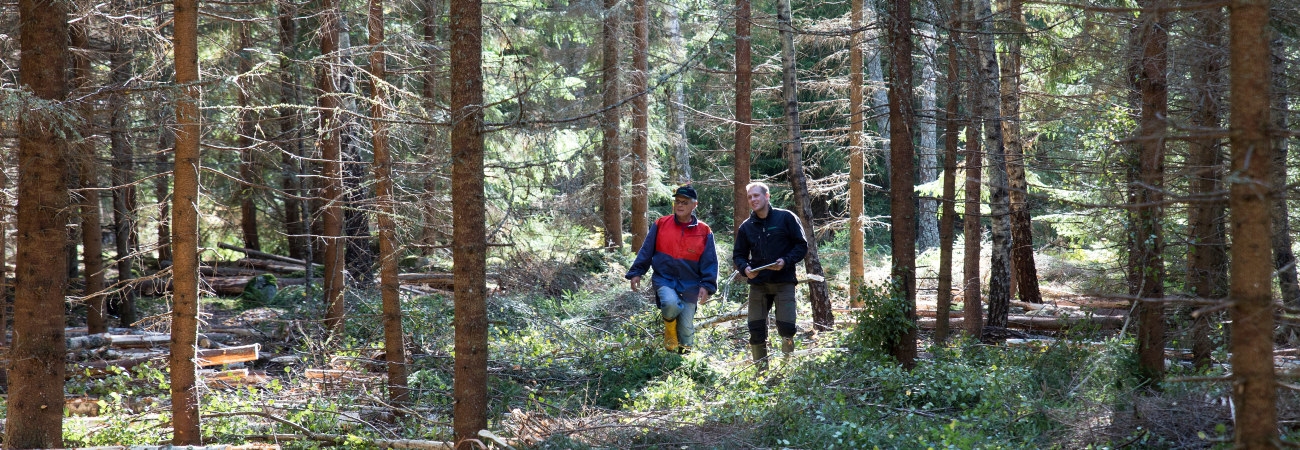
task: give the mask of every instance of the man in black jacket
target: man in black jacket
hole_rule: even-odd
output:
[[[752,213],[738,228],[732,256],[736,270],[745,275],[750,286],[748,313],[748,325],[752,358],[760,371],[767,369],[767,317],[774,305],[776,310],[776,327],[781,339],[781,350],[787,356],[793,351],[796,328],[796,279],[795,265],[806,256],[807,242],[798,218],[790,211],[772,207],[770,203],[770,189],[765,183],[755,182],[747,185],[747,194]]]

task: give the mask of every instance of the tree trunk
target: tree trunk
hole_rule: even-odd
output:
[[[949,24],[948,69],[946,86],[947,102],[945,109],[943,177],[942,208],[939,225],[940,255],[938,278],[937,307],[937,324],[934,338],[936,342],[942,343],[946,341],[950,331],[949,322],[952,298],[952,266],[955,220],[955,206],[956,160],[959,141],[957,133],[960,125],[958,118],[959,108],[959,62],[958,45],[961,40],[959,15],[962,8],[962,0],[954,0]]]
[[[604,235],[604,244],[607,249],[620,249],[622,245],[621,188],[620,169],[619,115],[618,104],[620,99],[619,60],[619,0],[604,0],[604,15],[602,23],[602,70],[603,112],[601,120],[602,134],[602,166],[603,182],[601,191],[602,199],[601,203]]]
[[[198,233],[197,222],[200,163],[200,100],[197,34],[198,6],[196,0],[175,0],[174,45],[177,84],[185,87],[178,92],[176,109],[177,137],[175,154],[173,208],[173,295],[170,354],[169,360],[174,434],[172,444],[177,445],[197,445],[201,443],[198,388],[196,381],[196,353],[198,305]]]
[[[819,257],[815,223],[811,206],[811,195],[808,189],[802,158],[802,137],[797,96],[798,89],[796,83],[796,54],[794,46],[790,0],[779,0],[778,24],[782,39],[783,91],[788,130],[787,154],[790,167],[790,179],[794,196],[794,210],[804,225],[804,233],[808,242],[808,248],[805,260],[805,270],[807,274],[823,278],[824,274]],[[825,281],[813,280],[808,283],[809,296],[812,307],[814,326],[819,331],[833,330],[834,320],[829,295]]]
[[[1136,262],[1136,279],[1129,279],[1131,293],[1142,299],[1159,299],[1163,297],[1164,270],[1162,257],[1163,247],[1163,234],[1162,229],[1165,119],[1168,112],[1167,71],[1168,23],[1163,12],[1146,8],[1157,8],[1165,5],[1159,0],[1148,0],[1141,3],[1145,8],[1138,18],[1138,40],[1135,66],[1138,76],[1135,80],[1141,103],[1138,134],[1138,180],[1141,184],[1136,187],[1136,205],[1132,254]],[[1138,351],[1139,365],[1143,375],[1153,379],[1160,379],[1164,372],[1164,303],[1140,301],[1137,306],[1138,320]]]
[[[1229,5],[1230,59],[1230,137],[1231,155],[1230,201],[1232,241],[1230,295],[1233,303],[1229,310],[1231,318],[1231,362],[1234,381],[1233,397],[1236,408],[1234,445],[1239,448],[1273,448],[1277,445],[1278,434],[1276,402],[1277,398],[1272,339],[1275,310],[1271,294],[1270,228],[1269,211],[1270,188],[1268,164],[1271,160],[1272,146],[1268,133],[1269,121],[1269,48],[1266,29],[1269,22],[1269,1],[1232,0]]]
[[[347,276],[358,288],[367,289],[373,286],[376,257],[372,248],[373,237],[370,229],[369,212],[365,206],[371,196],[367,188],[366,177],[371,171],[362,150],[362,129],[358,116],[356,77],[359,70],[350,56],[353,52],[349,33],[345,31],[339,33],[339,47],[342,58],[342,69],[336,86],[341,98],[340,106],[345,113],[341,118],[340,149],[343,161],[343,176],[342,181],[344,196],[344,223],[345,263]],[[340,30],[350,29],[344,16],[340,15]]]
[[[380,256],[380,284],[385,342],[384,343],[389,399],[394,405],[405,405],[410,401],[407,387],[406,358],[402,325],[402,314],[399,293],[398,266],[399,253],[396,238],[396,225],[394,219],[396,213],[392,174],[392,157],[388,145],[388,132],[385,120],[388,107],[384,90],[386,73],[383,0],[369,0],[368,41],[371,48],[370,59],[370,74],[375,79],[371,83],[373,145],[377,203],[379,207],[378,219]]]
[[[979,133],[979,125],[984,113],[983,103],[985,82],[973,78],[967,83],[969,112],[966,119],[965,186],[965,199],[963,213],[963,233],[964,247],[963,280],[964,315],[967,319],[962,325],[971,339],[981,339],[983,332],[983,315],[980,269],[981,240],[982,236],[980,207],[982,183],[982,151]],[[959,13],[966,19],[966,25],[971,32],[966,37],[966,47],[973,56],[978,56],[979,49],[978,24],[974,16],[974,5],[962,5],[966,7]],[[978,67],[972,67],[971,74],[979,73]]]
[[[993,37],[994,28],[990,0],[979,0],[976,4],[977,13],[980,18],[979,55],[983,72],[983,96],[984,148],[988,153],[987,174],[990,192],[990,219],[992,223],[992,237],[987,326],[1005,327],[1010,301],[1010,224],[1006,164],[1000,116],[999,67]]]
[[[49,249],[62,249],[68,239],[66,228],[68,221],[67,146],[53,111],[38,109],[17,116],[19,131],[19,166],[15,273],[14,340],[10,353],[6,432],[3,446],[8,449],[63,448],[62,433],[66,346],[64,335],[65,317],[63,296],[68,284],[65,271],[66,253]],[[18,4],[21,59],[19,63],[22,83],[37,98],[54,103],[65,101],[68,91],[65,72],[69,58],[68,3],[32,0],[20,0]]]
[[[913,86],[912,81],[912,45],[911,41],[912,19],[909,0],[894,0],[893,18],[889,23],[892,52],[891,57],[891,88],[889,92],[890,144],[893,165],[890,178],[890,197],[892,264],[891,277],[905,297],[907,320],[916,322],[915,273],[916,249],[916,199],[913,161],[914,153],[911,136],[915,120],[912,107]],[[896,338],[891,354],[905,367],[910,368],[915,364],[917,335],[914,327]]]
[[[118,282],[126,286],[134,277],[132,272],[135,265],[134,249],[135,219],[134,155],[129,133],[132,125],[124,90],[132,75],[132,46],[123,43],[121,38],[115,38],[110,61],[110,82],[118,91],[109,95],[110,121],[111,173],[114,231],[118,276]],[[134,302],[135,296],[133,289],[122,289],[118,295],[116,311],[122,326],[129,327],[136,321]]]
[[[80,193],[79,198],[80,222],[85,282],[83,301],[87,306],[87,327],[90,334],[107,332],[104,310],[104,297],[103,293],[105,282],[102,241],[100,190],[98,169],[99,157],[95,144],[84,137],[90,135],[95,113],[93,103],[84,101],[77,104],[83,129],[82,133],[83,139],[75,145]],[[73,54],[72,65],[73,83],[79,95],[85,95],[93,90],[91,75],[91,61],[87,54],[90,50],[87,34],[83,24],[79,23],[71,27],[71,45],[81,50]]]
[[[426,157],[430,165],[430,170],[423,183],[426,192],[433,193],[421,201],[422,226],[420,241],[420,251],[423,256],[433,255],[435,249],[447,241],[450,227],[450,213],[445,199],[449,197],[450,183],[446,175],[449,171],[446,162],[448,153],[444,146],[449,142],[444,128],[430,125],[425,129],[424,144]],[[422,74],[421,99],[427,111],[436,109],[443,100],[439,94],[446,91],[444,86],[441,90],[438,83],[446,80],[439,73],[440,67],[435,63],[446,58],[439,58],[438,41],[445,38],[439,25],[444,3],[440,0],[425,0],[422,13],[423,42],[425,46],[423,55],[429,62],[430,68]]]
[[[486,429],[488,398],[487,392],[488,324],[486,309],[486,251],[483,120],[482,39],[482,0],[452,0],[450,13],[452,153],[454,245],[453,250],[455,297],[454,305],[455,357],[453,404],[453,427],[457,442],[476,438],[479,430]]]
[[[299,178],[305,171],[301,159],[303,155],[302,142],[301,117],[294,105],[299,105],[297,66],[293,61],[294,50],[298,35],[296,19],[297,8],[292,2],[282,0],[278,2],[279,12],[279,93],[280,105],[286,105],[278,110],[279,135],[276,142],[281,152],[281,186],[285,193],[283,201],[285,230],[287,234],[289,256],[296,259],[308,260],[309,247],[308,236],[309,230],[303,213],[304,203],[301,198],[305,193],[304,187]]]
[[[169,155],[174,152],[175,142],[175,134],[172,121],[176,114],[171,106],[171,95],[159,93],[156,97],[157,110],[156,114],[158,130],[158,145],[154,161],[155,172],[154,181],[154,193],[159,205],[157,220],[157,256],[160,262],[173,260],[170,238],[171,232],[170,223],[170,179],[168,175],[172,167]]]
[[[345,278],[345,243],[343,239],[343,212],[340,204],[344,199],[342,191],[342,169],[340,131],[340,121],[336,119],[339,102],[336,96],[339,58],[338,54],[341,31],[340,13],[334,0],[321,0],[321,52],[324,62],[320,85],[321,91],[318,101],[320,112],[322,174],[324,183],[323,229],[321,234],[325,243],[324,254],[324,292],[327,308],[324,323],[333,336],[340,336],[343,331],[345,310],[344,284]]]
[[[648,78],[649,25],[647,0],[632,0],[633,20],[633,68],[629,80],[632,88],[636,93],[632,101],[633,140],[632,147],[632,163],[631,248],[639,249],[646,238],[649,226],[647,216],[649,205],[648,180],[649,165],[648,154],[648,136],[649,96],[647,92]]]
[[[934,4],[928,2],[922,2],[918,4],[925,19],[916,24],[922,54],[919,92],[918,92],[921,115],[912,114],[918,133],[918,145],[913,147],[918,156],[917,179],[916,184],[925,184],[938,180],[937,140],[937,91],[936,52],[938,44],[934,24],[938,19]],[[938,213],[939,201],[928,195],[918,198],[916,248],[921,252],[939,245],[939,234]]]
[[[851,308],[861,308],[864,304],[860,291],[865,280],[864,256],[865,242],[864,197],[864,167],[865,163],[863,133],[865,115],[863,111],[864,102],[863,59],[863,32],[856,31],[850,36],[849,93],[851,114],[850,119],[849,145],[850,155],[849,196],[849,225],[850,233],[849,256],[850,273],[849,278],[849,302]],[[851,30],[859,30],[864,24],[864,0],[851,0]]]
[[[1273,138],[1274,152],[1272,165],[1272,181],[1276,191],[1275,196],[1270,208],[1271,216],[1273,257],[1283,304],[1289,307],[1300,307],[1300,282],[1297,278],[1296,259],[1292,246],[1288,215],[1288,176],[1286,164],[1288,163],[1288,134],[1279,134]],[[1288,95],[1286,83],[1287,70],[1286,49],[1280,36],[1272,38],[1271,64],[1273,81],[1272,102],[1272,127],[1277,130],[1288,130]]]
[[[1224,214],[1224,201],[1209,198],[1221,189],[1223,157],[1218,138],[1211,137],[1189,141],[1191,173],[1189,196],[1203,198],[1188,205],[1188,227],[1190,231],[1187,261],[1187,284],[1194,296],[1204,299],[1217,299],[1225,297],[1227,288],[1225,227],[1222,218]],[[1224,61],[1223,44],[1223,12],[1218,9],[1203,9],[1195,13],[1196,28],[1200,30],[1204,44],[1194,53],[1200,56],[1191,74],[1194,110],[1190,122],[1193,127],[1201,129],[1215,129],[1221,126],[1222,93]],[[1212,353],[1216,347],[1211,337],[1210,315],[1192,318],[1193,364],[1201,370],[1210,366]]]
[[[251,108],[247,87],[240,86],[235,89],[239,109],[237,123],[237,130],[240,159],[239,171],[243,184],[237,187],[237,196],[241,214],[240,224],[245,248],[261,250],[254,200],[254,191],[260,183],[260,174],[256,167],[253,135],[256,131],[255,114]],[[249,73],[252,69],[252,61],[248,54],[252,46],[248,25],[239,21],[236,25],[235,40],[238,63],[238,70],[241,75]]]
[[[668,103],[669,119],[671,130],[670,144],[674,155],[670,178],[677,184],[687,184],[693,180],[690,158],[691,153],[687,131],[686,111],[685,80],[683,76],[673,82],[671,88],[671,99]],[[664,5],[665,11],[666,31],[668,35],[672,62],[677,63],[685,63],[684,48],[678,6],[671,3]]]
[[[883,160],[882,185],[888,184],[890,180],[891,166],[891,153],[888,139],[891,134],[889,126],[889,117],[887,113],[889,101],[882,68],[882,49],[887,48],[884,33],[877,30],[867,37],[868,42],[880,41],[867,59],[866,64],[867,76],[872,86],[872,98],[870,114],[876,118],[876,130],[880,147],[880,156]],[[878,19],[884,15],[875,10],[874,19]],[[880,7],[872,3],[876,7]]]
[[[1024,17],[1022,11],[1023,0],[1005,0],[1007,4],[1008,34],[1004,64],[1001,65],[1001,113],[1003,117],[1002,128],[1005,144],[1011,231],[1011,266],[1014,271],[1014,282],[1018,284],[1019,298],[1027,303],[1042,303],[1035,263],[1032,231],[1027,192],[1026,168],[1023,137],[1021,131],[1020,91],[1021,59],[1020,42],[1024,37]]]
[[[735,119],[736,123],[733,176],[733,229],[738,228],[750,214],[746,187],[750,182],[752,119],[752,64],[751,41],[751,0],[736,0],[736,10],[735,69],[736,73],[735,86]]]

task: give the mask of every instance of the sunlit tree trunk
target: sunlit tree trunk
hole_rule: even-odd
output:
[[[745,186],[750,182],[751,144],[752,128],[752,64],[751,41],[751,0],[736,0],[736,11],[735,68],[736,72],[735,85],[735,119],[736,123],[733,176],[733,228],[737,227],[747,219],[750,213]]]
[[[935,337],[936,342],[945,342],[951,329],[949,323],[952,298],[952,274],[955,219],[955,205],[956,161],[959,142],[958,133],[960,122],[958,118],[959,111],[959,59],[958,46],[961,41],[959,15],[962,8],[962,0],[954,0],[949,22],[948,49],[948,70],[946,82],[947,103],[945,107],[943,179],[942,204],[939,227],[940,249],[937,295],[937,315]]]
[[[875,117],[876,131],[879,138],[879,149],[883,164],[882,184],[889,184],[891,167],[891,153],[888,139],[891,134],[889,126],[888,105],[888,93],[885,84],[882,66],[882,55],[888,46],[885,40],[885,34],[878,29],[870,31],[866,41],[877,43],[866,59],[866,76],[871,86],[871,107],[868,111],[868,115]],[[864,20],[877,19],[884,15],[873,9],[871,18],[864,17]],[[879,8],[873,1],[869,6]]]
[[[1230,293],[1231,341],[1230,345],[1235,409],[1234,445],[1239,448],[1276,448],[1278,443],[1277,391],[1272,342],[1275,310],[1271,293],[1271,255],[1269,207],[1271,187],[1269,169],[1273,149],[1268,132],[1270,75],[1269,48],[1266,28],[1269,22],[1269,2],[1265,0],[1234,0],[1229,3],[1230,130],[1231,170],[1229,202],[1232,240]]]
[[[83,139],[75,145],[79,187],[80,228],[82,241],[85,284],[83,291],[83,300],[87,307],[87,327],[90,334],[107,332],[104,310],[104,295],[105,279],[103,258],[99,172],[99,156],[96,146],[87,137],[91,135],[90,129],[94,121],[95,112],[92,102],[77,102],[81,122]],[[84,25],[79,23],[71,27],[71,45],[80,51],[73,53],[72,66],[73,83],[78,95],[85,95],[94,89],[91,73],[90,47]]]
[[[281,186],[286,194],[283,199],[284,224],[287,235],[289,257],[309,261],[308,227],[303,212],[304,203],[300,198],[305,192],[303,184],[299,178],[303,172],[302,126],[301,116],[293,105],[299,104],[297,66],[293,61],[294,50],[298,35],[296,18],[297,7],[289,0],[279,0],[278,4],[279,40],[279,96],[281,107],[278,112],[279,135],[277,143],[281,153]]]
[[[1218,137],[1189,140],[1189,160],[1192,170],[1189,182],[1190,196],[1196,199],[1188,205],[1188,227],[1190,231],[1187,260],[1187,283],[1193,295],[1203,299],[1217,299],[1225,296],[1227,288],[1225,227],[1223,222],[1224,204],[1216,193],[1221,189],[1223,154]],[[1198,60],[1190,75],[1194,109],[1190,122],[1193,127],[1204,129],[1215,129],[1221,127],[1223,71],[1226,55],[1223,51],[1224,14],[1218,9],[1203,9],[1195,13],[1195,23],[1204,44],[1197,47]],[[1193,319],[1193,360],[1196,367],[1203,369],[1210,366],[1212,352],[1216,346],[1211,338],[1211,316],[1201,315]]]
[[[1139,186],[1135,187],[1136,197],[1135,221],[1132,252],[1136,262],[1136,279],[1130,279],[1130,290],[1140,298],[1157,300],[1163,297],[1164,272],[1162,254],[1164,244],[1161,223],[1163,219],[1163,195],[1165,119],[1168,113],[1167,64],[1168,38],[1166,15],[1157,9],[1165,5],[1159,0],[1148,0],[1140,3],[1145,8],[1138,18],[1136,68],[1138,75],[1135,81],[1140,97],[1140,115],[1137,135],[1139,152],[1137,161]],[[1138,320],[1138,351],[1139,365],[1144,375],[1153,379],[1162,378],[1164,371],[1164,303],[1140,300],[1137,306]]]
[[[983,158],[979,129],[984,112],[983,104],[985,83],[977,77],[980,72],[979,67],[972,67],[970,80],[967,84],[968,120],[964,121],[966,128],[965,175],[965,192],[963,222],[964,257],[963,268],[963,322],[966,333],[973,339],[981,339],[983,332],[983,309],[981,296],[980,259],[982,234],[980,205],[981,201]],[[965,35],[966,47],[972,56],[977,56],[979,51],[978,23],[974,16],[974,4],[965,4],[961,14],[965,18],[966,26],[971,33]]]
[[[373,104],[371,108],[373,137],[374,167],[376,182],[376,194],[379,210],[377,214],[380,252],[380,282],[389,400],[396,405],[406,405],[409,400],[401,305],[399,294],[398,263],[399,254],[395,233],[396,229],[395,218],[396,212],[393,188],[392,156],[388,146],[388,128],[385,120],[388,108],[384,86],[386,74],[384,22],[384,0],[369,0],[368,39],[371,50],[370,57],[370,73],[374,80],[370,84]]]
[[[633,141],[632,146],[632,164],[631,247],[639,250],[646,237],[649,226],[647,216],[649,206],[648,183],[649,162],[648,157],[649,110],[648,73],[649,29],[648,7],[646,0],[632,0],[633,20],[633,68],[630,74],[630,83],[635,96],[632,100]]]
[[[372,171],[362,148],[362,126],[359,119],[357,75],[360,71],[351,55],[355,52],[351,44],[349,29],[345,16],[339,15],[340,30],[346,30],[339,33],[340,70],[335,87],[339,94],[340,147],[342,162],[343,213],[344,259],[347,277],[357,288],[368,289],[373,286],[376,257],[372,248],[373,238],[370,227],[370,212],[366,205],[371,197],[367,177]]]
[[[811,199],[804,170],[802,136],[797,95],[796,51],[794,45],[790,0],[779,0],[778,24],[782,39],[783,93],[788,132],[787,155],[790,166],[789,177],[794,195],[794,210],[803,224],[804,232],[808,242],[807,254],[804,261],[806,273],[818,277],[825,277],[820,261],[811,205]],[[814,279],[808,282],[809,297],[812,307],[814,326],[820,331],[833,330],[834,322],[829,295],[825,282]]]
[[[1290,135],[1280,134],[1273,138],[1275,151],[1272,164],[1272,181],[1277,193],[1270,207],[1272,227],[1272,240],[1273,256],[1283,303],[1290,307],[1300,307],[1300,281],[1297,280],[1296,257],[1292,248],[1292,241],[1288,215],[1288,174],[1287,167]],[[1288,90],[1286,84],[1287,68],[1286,49],[1280,36],[1275,36],[1272,40],[1271,62],[1273,82],[1271,98],[1273,102],[1271,119],[1275,130],[1288,130]]]
[[[197,445],[201,443],[199,408],[199,393],[197,389],[195,355],[196,351],[198,304],[198,232],[197,223],[200,162],[200,102],[197,38],[198,6],[196,0],[174,0],[174,10],[176,83],[184,88],[178,92],[176,110],[177,136],[174,171],[173,218],[173,299],[169,366],[171,381],[172,409],[174,433],[172,443],[176,445]]]
[[[849,278],[849,298],[851,308],[861,308],[864,303],[860,291],[864,281],[865,270],[864,265],[865,229],[864,210],[864,151],[863,132],[865,115],[863,111],[864,104],[863,55],[863,32],[858,31],[864,24],[864,0],[851,0],[851,29],[855,30],[850,38],[849,96],[850,100],[850,129],[849,140],[850,162],[849,195],[849,225],[850,233],[849,256],[850,273]]]
[[[915,27],[921,49],[919,86],[916,94],[919,98],[920,114],[914,114],[913,118],[917,133],[917,145],[913,145],[917,156],[917,184],[925,184],[938,180],[938,148],[937,121],[939,115],[937,111],[937,54],[938,38],[933,24],[938,20],[934,5],[930,2],[919,2],[918,7],[924,19],[915,23]],[[918,198],[916,247],[921,252],[939,245],[938,209],[940,202],[929,195]]]
[[[248,87],[240,86],[235,89],[237,102],[239,109],[237,123],[238,144],[240,157],[239,173],[244,184],[238,187],[237,196],[240,207],[240,225],[245,247],[256,250],[261,250],[254,198],[254,192],[260,181],[260,175],[256,167],[253,135],[256,131],[255,114],[251,109]],[[235,40],[239,74],[248,74],[252,69],[252,61],[249,55],[252,45],[250,33],[247,24],[240,22],[236,24]]]
[[[324,323],[332,335],[340,336],[343,331],[345,310],[344,284],[345,280],[345,243],[343,239],[343,213],[341,204],[344,200],[342,189],[342,169],[340,131],[340,121],[336,118],[339,102],[336,96],[340,59],[338,55],[340,31],[340,13],[334,0],[321,0],[321,52],[324,62],[320,84],[321,93],[317,103],[320,109],[320,127],[318,131],[323,169],[322,176],[324,184],[323,229],[321,235],[325,242],[324,255],[324,294],[327,307]]]
[[[909,0],[894,0],[892,21],[888,22],[892,49],[891,60],[891,87],[889,91],[890,143],[893,166],[890,178],[890,203],[892,259],[891,276],[905,297],[908,321],[916,322],[915,288],[916,232],[916,199],[913,161],[914,153],[911,134],[915,120],[911,103],[913,94],[911,42],[912,20]],[[917,335],[914,327],[896,338],[891,354],[905,367],[911,367],[915,364]]]
[[[487,427],[487,393],[488,323],[486,311],[486,245],[483,122],[482,37],[482,0],[452,0],[450,12],[452,154],[453,206],[453,231],[455,360],[453,402],[453,428],[457,442],[477,438],[477,432]]]
[[[68,222],[67,146],[53,110],[38,108],[17,116],[19,131],[18,163],[19,167],[15,273],[14,320],[14,342],[9,354],[9,376],[4,445],[5,449],[63,448],[62,431],[66,348],[64,333],[65,320],[64,293],[67,287],[65,252],[50,249],[63,249],[68,237],[65,227]],[[54,103],[65,101],[68,92],[66,72],[69,56],[68,3],[57,1],[19,0],[20,73],[23,86],[37,98]]]
[[[601,193],[601,199],[605,248],[617,249],[622,247],[621,191],[619,125],[620,121],[618,103],[620,99],[619,47],[620,8],[618,0],[604,0],[602,27],[602,68],[603,112],[601,120],[602,134],[601,148],[602,154],[601,158],[603,179]]]
[[[1010,267],[1010,224],[1005,151],[1000,118],[1001,108],[1000,104],[999,67],[993,37],[993,17],[989,0],[978,0],[975,5],[977,16],[981,22],[979,38],[979,57],[984,85],[982,89],[983,101],[982,113],[984,132],[983,148],[987,153],[987,175],[990,192],[990,213],[992,245],[991,252],[987,326],[1005,327],[1009,311],[1011,278]]]
[[[670,171],[670,178],[677,184],[683,184],[691,182],[693,178],[690,162],[691,152],[687,133],[685,83],[685,77],[679,77],[671,86],[671,96],[668,102],[669,118],[671,130],[670,144],[672,148],[673,160]],[[681,29],[679,6],[674,4],[664,4],[666,27],[666,31],[668,35],[672,62],[677,63],[685,63],[684,46]]]
[[[1002,76],[1001,87],[1002,128],[1005,145],[1011,232],[1011,266],[1014,271],[1014,282],[1018,284],[1019,299],[1031,303],[1042,303],[1033,250],[1032,231],[1027,192],[1026,168],[1023,137],[1020,125],[1022,121],[1020,107],[1021,49],[1020,42],[1024,37],[1024,17],[1022,11],[1023,0],[1006,0],[1007,30],[1005,61],[1000,67]]]

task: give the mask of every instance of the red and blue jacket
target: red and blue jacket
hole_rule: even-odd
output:
[[[693,216],[688,224],[679,223],[673,214],[659,218],[650,228],[646,238],[625,278],[629,279],[643,275],[653,267],[652,283],[656,288],[666,286],[682,294],[682,300],[695,304],[699,286],[703,287],[711,294],[717,291],[718,263],[714,237],[710,227]]]

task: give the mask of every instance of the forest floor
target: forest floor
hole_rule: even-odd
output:
[[[497,279],[490,299],[489,429],[500,441],[485,440],[490,447],[545,448],[1212,448],[1228,446],[1232,428],[1229,385],[1213,381],[1229,372],[1222,348],[1208,371],[1197,371],[1181,358],[1186,326],[1178,314],[1170,314],[1169,376],[1154,385],[1137,376],[1132,339],[1125,335],[1126,300],[1093,292],[1114,292],[1114,280],[1098,278],[1099,270],[1047,255],[1040,258],[1045,307],[1015,306],[1012,316],[1118,318],[1119,322],[1078,321],[1056,328],[1010,327],[1008,340],[982,344],[957,335],[938,345],[925,319],[934,308],[933,280],[923,277],[917,301],[923,320],[916,368],[904,371],[883,354],[875,317],[846,307],[842,274],[830,278],[837,309],[835,330],[813,334],[806,303],[801,302],[797,352],[785,359],[774,347],[771,370],[760,374],[749,359],[745,320],[715,320],[744,310],[745,287],[729,283],[697,313],[696,346],[685,357],[662,350],[661,323],[644,294],[628,291],[617,261],[594,271],[568,265],[525,280]],[[266,376],[252,381],[209,380],[203,394],[203,430],[206,442],[234,444],[265,443],[288,448],[376,448],[399,438],[430,446],[449,440],[453,362],[450,294],[433,290],[404,289],[404,327],[408,337],[410,406],[390,405],[385,395],[378,294],[359,290],[351,296],[346,338],[329,342],[319,322],[320,306],[305,298],[302,287],[289,286],[263,306],[222,297],[204,299],[204,330],[251,330],[222,345],[261,344],[257,360],[216,369],[247,369]],[[143,364],[105,375],[75,373],[68,383],[69,397],[98,406],[90,412],[69,410],[64,434],[68,447],[166,443],[169,439],[166,367]],[[1288,391],[1281,393],[1283,424],[1300,418],[1300,402]],[[166,312],[160,299],[141,299],[146,315]],[[867,278],[878,277],[889,269],[875,266]],[[165,332],[165,322],[141,328]],[[1222,324],[1216,324],[1216,339],[1224,340]],[[1296,352],[1280,347],[1281,358]]]

